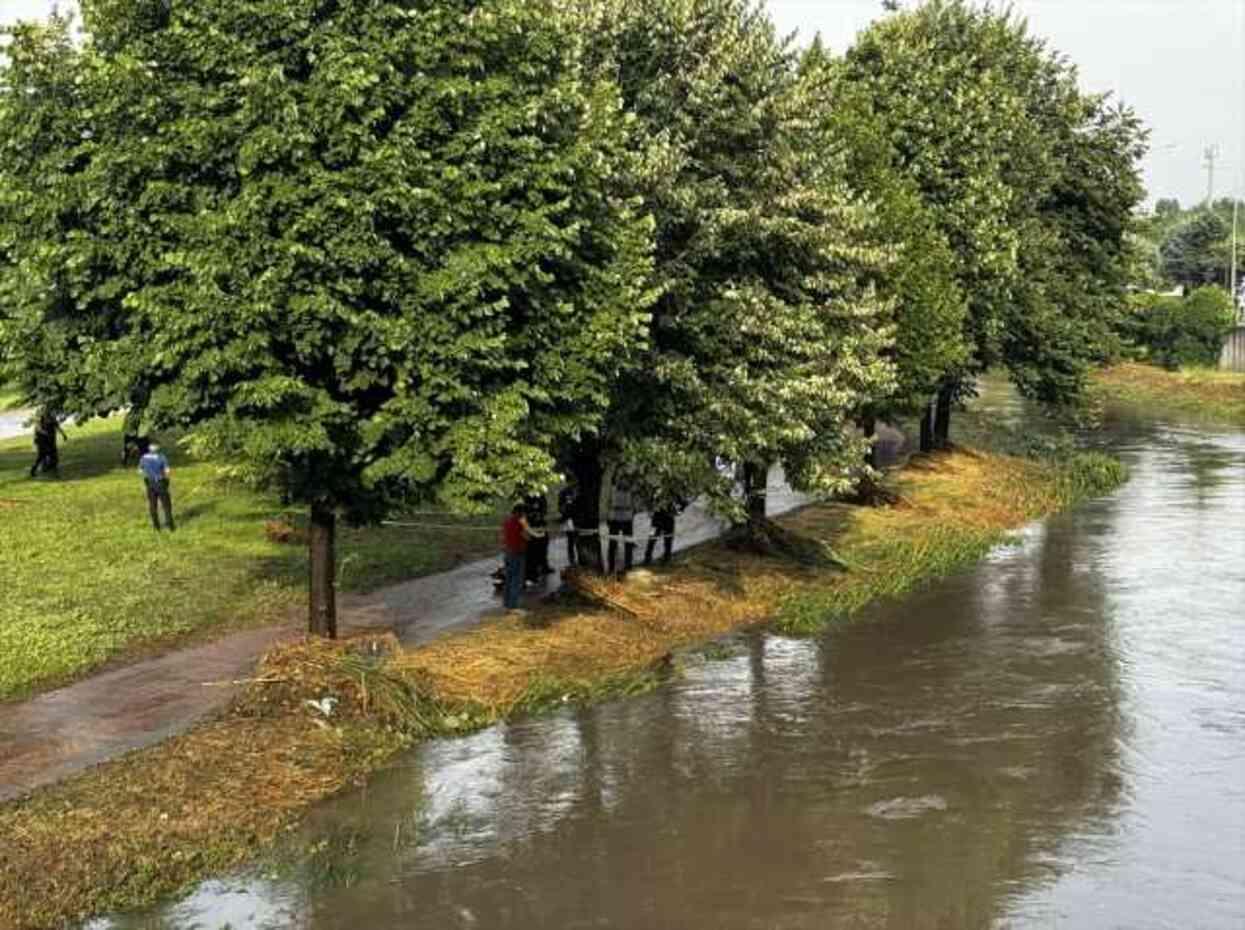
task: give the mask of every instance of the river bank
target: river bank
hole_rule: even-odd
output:
[[[650,689],[677,665],[677,652],[738,629],[771,621],[783,632],[807,632],[847,618],[874,599],[896,595],[976,560],[1022,525],[1118,485],[1124,469],[1101,455],[1078,456],[1057,466],[1015,458],[962,452],[914,461],[897,476],[898,505],[881,510],[837,504],[808,507],[779,521],[785,528],[832,550],[849,569],[838,571],[740,554],[719,543],[698,548],[669,568],[597,591],[615,610],[569,601],[549,603],[522,620],[505,620],[405,651],[390,637],[372,635],[337,644],[310,644],[276,650],[226,714],[181,736],[0,808],[0,832],[9,848],[0,859],[0,926],[26,930],[142,904],[250,859],[293,827],[309,806],[363,779],[417,739],[475,731],[494,722],[574,702]]]
[[[1115,405],[1143,410],[1148,413],[1182,418],[1199,422],[1239,426],[1245,425],[1245,374],[1218,371],[1211,369],[1190,369],[1171,371],[1144,364],[1126,363],[1102,370],[1095,375],[1092,392],[1101,400]]]

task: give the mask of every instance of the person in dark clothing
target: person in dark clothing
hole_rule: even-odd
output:
[[[672,556],[677,516],[687,508],[688,502],[685,498],[677,497],[665,504],[654,508],[651,513],[650,524],[650,536],[647,543],[644,564],[651,565],[653,556],[658,540],[663,542],[663,563],[668,563]]]
[[[574,523],[574,514],[578,504],[578,490],[576,485],[572,482],[561,489],[558,496],[558,512],[559,522],[567,540],[567,551],[568,565],[575,567],[578,563],[577,540],[578,535]]]
[[[168,529],[171,533],[175,528],[172,510],[170,487],[171,470],[168,462],[157,444],[152,443],[147,453],[140,458],[138,470],[144,481],[151,520],[154,527],[158,532],[161,528],[158,508],[162,507]]]
[[[56,416],[47,411],[40,413],[35,425],[34,440],[36,459],[30,470],[30,477],[35,478],[41,469],[46,474],[58,475],[59,469],[58,434],[67,439]]]
[[[516,503],[502,527],[502,541],[504,556],[503,602],[506,610],[518,610],[524,582],[525,557],[529,541],[532,536],[523,505]]]
[[[547,534],[548,504],[546,496],[542,494],[530,496],[525,506],[528,523],[532,533],[527,549],[526,558],[526,581],[533,583],[542,583],[546,575],[553,573],[548,557],[549,539]]]
[[[662,542],[664,548],[662,562],[667,564],[672,557],[674,536],[676,521],[676,512],[674,506],[668,506],[651,512],[651,530],[646,549],[644,563],[647,567],[652,564],[654,551],[659,538]]]
[[[616,574],[617,552],[619,542],[623,542],[624,552],[623,574],[630,571],[633,564],[635,545],[633,538],[634,532],[634,515],[635,511],[632,492],[623,484],[615,483],[612,492],[612,501],[608,519],[609,543],[607,553],[607,569],[609,574]]]
[[[122,460],[123,466],[128,466],[132,460],[136,461],[150,451],[150,441],[149,437],[133,433],[123,433],[123,451]]]

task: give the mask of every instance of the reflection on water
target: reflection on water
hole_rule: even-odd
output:
[[[1135,479],[1122,493],[1028,530],[973,570],[896,604],[874,607],[865,623],[812,640],[745,636],[724,659],[694,663],[657,693],[422,746],[367,788],[316,812],[308,836],[357,831],[361,838],[340,873],[213,882],[176,907],[99,924],[111,928],[214,927],[383,928],[1043,928],[1192,928],[1238,930],[1245,925],[1245,436],[1188,433],[1164,427],[1125,444]]]

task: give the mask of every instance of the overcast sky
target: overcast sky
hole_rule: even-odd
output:
[[[1178,196],[1185,204],[1204,198],[1208,179],[1202,163],[1205,148],[1216,143],[1221,149],[1215,186],[1220,196],[1245,188],[1245,0],[1015,0],[1014,7],[1029,19],[1031,27],[1080,66],[1083,85],[1092,90],[1111,90],[1135,108],[1153,131],[1152,151],[1146,163],[1146,181],[1152,196]],[[798,31],[805,40],[820,30],[829,46],[840,51],[850,45],[856,33],[881,11],[881,0],[767,0],[774,17],[782,31]],[[51,0],[0,0],[0,22],[47,14]]]

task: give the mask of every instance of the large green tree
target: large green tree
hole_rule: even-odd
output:
[[[1144,135],[1130,111],[1078,92],[1074,70],[1009,11],[958,0],[932,0],[874,23],[847,54],[844,75],[870,99],[872,111],[893,146],[897,167],[914,181],[952,250],[954,273],[969,303],[965,334],[972,353],[964,370],[948,372],[939,390],[935,439],[945,443],[953,401],[971,390],[976,374],[993,364],[1005,363],[1024,392],[1050,402],[1070,402],[1082,386],[1090,364],[1106,351],[1112,302],[1122,291],[1123,271],[1131,260],[1127,235],[1130,214],[1142,194],[1136,175]]]
[[[396,500],[433,499],[464,510],[555,481],[554,446],[595,428],[619,369],[647,334],[652,224],[611,182],[630,158],[617,92],[609,82],[584,77],[578,41],[551,3],[538,0],[222,0],[208,4],[86,0],[99,123],[113,128],[96,141],[90,194],[111,204],[114,247],[133,259],[138,284],[124,295],[125,332],[97,349],[103,369],[128,373],[152,428],[189,427],[195,447],[225,456],[250,478],[274,484],[309,507],[311,524],[311,629],[331,635],[335,630],[333,534],[339,514],[355,522],[379,518]]]
[[[1113,355],[1117,347],[1115,335],[1125,310],[1136,261],[1133,241],[1134,211],[1145,196],[1137,166],[1145,150],[1147,134],[1132,111],[1102,95],[1087,95],[1078,90],[1076,70],[1038,46],[1042,77],[1030,89],[1030,109],[1052,154],[1050,182],[1024,221],[1019,257],[1020,281],[1007,313],[1001,352],[1014,382],[1023,394],[1050,405],[1067,405],[1081,397],[1091,369]]]
[[[110,393],[110,381],[92,364],[91,345],[117,335],[121,321],[116,272],[98,234],[89,175],[97,125],[92,106],[94,88],[83,56],[73,42],[71,20],[55,15],[45,22],[20,24],[4,31],[8,41],[0,67],[0,378],[17,386],[22,402],[56,416],[73,414],[80,419],[117,407],[123,400]]]
[[[1231,260],[1231,224],[1218,211],[1200,210],[1185,218],[1166,235],[1159,250],[1162,273],[1167,280],[1186,289],[1193,289],[1206,285],[1226,286]],[[1237,259],[1245,261],[1245,245],[1243,245]]]
[[[862,401],[891,390],[891,369],[880,353],[889,342],[882,301],[869,284],[887,258],[871,236],[873,211],[843,183],[846,165],[819,152],[809,86],[797,78],[796,57],[761,7],[747,0],[581,0],[577,7],[595,69],[618,80],[627,110],[636,117],[636,148],[644,158],[629,180],[657,221],[656,284],[662,294],[654,310],[649,350],[624,375],[598,443],[574,456],[577,471],[590,487],[605,455],[619,456],[633,483],[657,495],[675,486],[685,493],[709,491],[725,504],[725,485],[709,465],[716,454],[749,466],[752,487],[751,512],[758,522],[765,510],[760,480],[771,463],[781,463],[793,485],[823,495],[843,490],[852,480],[864,446],[848,427]]]
[[[842,78],[842,63],[828,55],[818,37],[806,50],[801,61],[801,76],[817,106],[814,112],[822,134],[817,150],[846,166],[845,181],[874,205],[877,221],[873,231],[876,246],[892,257],[875,282],[878,291],[888,299],[889,322],[894,332],[894,346],[887,351],[896,368],[895,393],[871,398],[859,415],[868,434],[879,417],[892,421],[924,411],[944,380],[965,368],[970,351],[965,338],[967,301],[957,279],[951,247],[914,179],[900,169],[896,152],[863,87]]]

